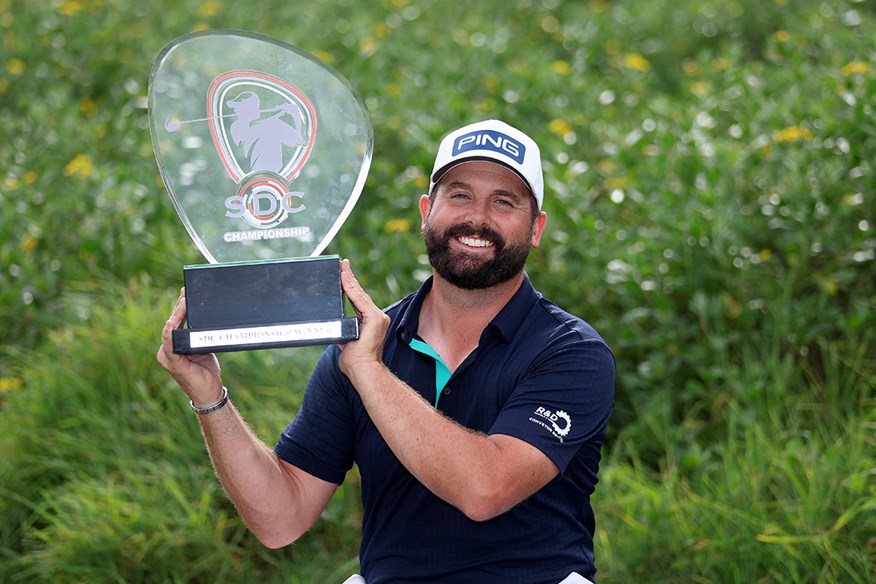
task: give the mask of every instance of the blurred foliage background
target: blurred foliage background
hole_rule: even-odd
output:
[[[289,549],[265,550],[250,536],[217,486],[185,398],[153,361],[160,330],[181,282],[181,265],[201,262],[166,196],[153,158],[147,120],[147,87],[152,61],[169,41],[192,30],[235,28],[266,34],[314,53],[348,78],[367,102],[375,130],[374,162],[360,202],[326,253],[348,256],[365,287],[383,306],[414,289],[428,272],[416,209],[441,135],[460,124],[498,116],[532,134],[543,149],[548,230],[527,268],[538,290],[595,326],[612,346],[618,360],[618,396],[595,500],[599,582],[876,582],[876,319],[874,205],[876,186],[876,8],[864,0],[493,0],[474,3],[407,0],[297,2],[0,0],[0,458],[0,580],[12,582],[341,581],[357,568],[358,485],[353,471],[314,530]],[[242,413],[269,445],[293,414],[318,349],[301,349],[223,355],[226,381]]]

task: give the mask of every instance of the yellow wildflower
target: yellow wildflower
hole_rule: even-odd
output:
[[[9,61],[7,65],[7,69],[10,74],[14,76],[19,76],[23,74],[25,69],[25,65],[23,61],[17,58],[14,58]]]
[[[220,6],[218,2],[214,0],[207,0],[201,4],[198,8],[197,12],[200,17],[206,19],[215,16],[219,13]]]
[[[863,204],[864,200],[862,193],[858,192],[846,194],[842,198],[842,202],[849,206],[859,206]]]
[[[699,64],[695,61],[691,60],[685,60],[682,65],[683,72],[686,76],[693,77],[699,75],[701,72],[701,68]]]
[[[841,69],[841,73],[845,76],[849,76],[857,74],[864,75],[869,72],[869,67],[867,63],[860,61],[852,61],[847,64]]]
[[[372,28],[375,37],[380,38],[385,38],[389,36],[391,29],[385,22],[380,22]]]
[[[385,224],[384,229],[387,233],[397,233],[406,232],[410,230],[411,226],[411,221],[407,219],[400,218],[398,219],[391,219]]]
[[[328,64],[333,64],[335,60],[332,54],[326,51],[321,50],[317,50],[312,53],[322,61]]]
[[[572,129],[570,125],[566,120],[559,119],[555,119],[549,122],[548,128],[551,132],[561,138],[565,138],[568,134],[572,132]]]
[[[690,87],[692,92],[696,95],[700,97],[706,96],[711,88],[709,84],[703,81],[694,81]]]
[[[397,130],[403,127],[406,121],[401,116],[397,115],[393,115],[385,120],[384,125],[388,128],[393,130]]]
[[[501,83],[499,78],[495,75],[488,75],[484,78],[483,82],[486,87],[490,92],[494,94],[498,92],[501,88]]]
[[[830,296],[836,296],[839,290],[839,287],[836,281],[831,278],[816,278],[817,284],[818,282],[820,288]]]
[[[542,30],[550,34],[558,31],[560,27],[559,21],[552,15],[546,15],[541,18],[540,23]]]
[[[96,105],[94,101],[91,97],[87,96],[80,101],[79,106],[80,111],[86,116],[91,116],[94,112],[96,108]]]
[[[810,140],[813,136],[811,131],[807,128],[802,128],[798,126],[789,126],[775,133],[774,138],[777,143],[788,142],[798,142],[804,140]]]
[[[34,183],[37,179],[37,175],[35,171],[29,170],[23,175],[22,180],[25,185],[29,185]]]
[[[629,186],[630,182],[629,177],[609,177],[606,181],[605,185],[607,189],[611,190],[620,189],[625,189]]]
[[[490,112],[494,111],[497,107],[496,100],[492,98],[486,98],[488,99],[481,100],[475,103],[474,106],[475,111],[480,115],[485,115]]]
[[[772,34],[774,40],[780,43],[784,43],[790,40],[790,36],[788,32],[784,30],[779,30]]]
[[[596,163],[599,170],[606,174],[613,174],[616,169],[616,165],[612,160],[608,159],[603,159]]]
[[[59,11],[63,16],[70,17],[75,15],[82,10],[84,6],[82,1],[77,0],[66,0],[60,5]]]
[[[590,9],[595,13],[599,14],[604,13],[607,9],[607,0],[592,0],[589,4]]]
[[[378,47],[377,42],[374,38],[369,36],[362,39],[359,45],[359,52],[365,55],[370,55],[375,53]]]
[[[555,74],[562,75],[566,75],[570,73],[571,67],[567,61],[563,60],[558,60],[553,62],[552,67]]]
[[[38,238],[32,234],[28,233],[23,237],[21,245],[22,250],[25,254],[29,254],[36,249],[38,242]]]
[[[428,188],[430,182],[427,176],[420,174],[418,174],[412,181],[415,187],[419,189],[424,189]]]
[[[767,262],[771,260],[773,255],[772,251],[769,249],[762,249],[758,254],[761,261]]]
[[[651,70],[651,63],[641,55],[637,53],[629,53],[624,56],[624,65],[629,69],[641,72],[647,72]]]
[[[713,63],[713,65],[717,70],[724,71],[730,69],[731,63],[729,59],[721,57],[717,57]]]
[[[94,171],[93,163],[91,157],[86,154],[77,154],[66,166],[63,173],[67,176],[77,176],[81,178],[86,178],[92,175]]]
[[[21,388],[22,384],[21,380],[17,378],[5,377],[0,377],[0,393],[6,393],[12,391],[17,390]]]

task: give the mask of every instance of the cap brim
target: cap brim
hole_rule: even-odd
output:
[[[504,167],[513,172],[524,184],[528,189],[531,195],[535,198],[533,187],[529,182],[518,170],[507,164],[495,158],[484,156],[473,156],[454,160],[450,162],[434,172],[431,178],[433,188],[448,171],[453,168],[464,163],[481,161],[493,163]]]

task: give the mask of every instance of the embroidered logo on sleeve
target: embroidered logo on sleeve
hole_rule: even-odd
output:
[[[562,443],[564,438],[569,434],[572,422],[568,413],[562,410],[552,411],[543,407],[538,407],[534,412],[532,417],[529,418],[530,421],[540,425],[547,429],[555,437]]]

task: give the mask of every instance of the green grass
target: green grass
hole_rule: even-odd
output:
[[[417,286],[426,268],[415,201],[427,186],[434,150],[444,131],[485,116],[501,117],[529,131],[543,147],[548,228],[527,269],[541,292],[600,329],[618,357],[618,397],[596,495],[599,582],[876,582],[876,236],[876,62],[872,42],[876,13],[869,1],[769,0],[484,1],[262,2],[258,7],[222,1],[0,0],[0,428],[0,581],[21,582],[335,582],[355,570],[360,513],[355,470],[311,533],[287,550],[265,550],[246,530],[218,487],[185,397],[153,360],[160,330],[181,281],[181,265],[201,262],[166,197],[152,156],[145,99],[151,61],[169,40],[197,28],[240,28],[269,35],[314,52],[348,77],[366,100],[375,128],[374,163],[358,206],[326,252],[348,257],[366,289],[384,306]],[[224,376],[244,417],[269,444],[292,416],[319,349],[224,354]]]
[[[609,459],[595,505],[606,514],[599,533],[606,581],[648,581],[658,573],[654,581],[747,582],[872,582],[876,519],[872,454],[876,441],[876,412],[872,379],[861,378],[854,369],[871,357],[860,355],[857,362],[844,364],[828,359],[824,365],[835,368],[837,394],[816,396],[800,389],[805,372],[780,361],[778,356],[757,359],[751,354],[738,374],[739,396],[722,398],[714,407],[719,410],[725,435],[721,441],[688,443],[685,435],[699,424],[694,415],[675,426],[668,419],[664,425],[652,417],[652,443],[662,450],[660,468],[652,469],[643,464],[635,443],[616,448]]]
[[[4,519],[0,576],[3,581],[166,581],[279,580],[283,563],[293,563],[302,582],[317,581],[356,555],[355,498],[342,490],[326,513],[326,522],[289,550],[265,550],[250,536],[223,494],[211,470],[199,431],[183,393],[155,366],[153,329],[161,325],[172,296],[139,286],[127,288],[105,281],[101,289],[117,300],[111,306],[88,307],[88,323],[54,331],[44,351],[25,354],[16,360],[25,389],[9,394],[0,413],[5,428],[13,429],[0,438],[0,514]],[[307,348],[291,358],[241,356],[225,360],[230,372],[225,382],[234,389],[235,401],[258,433],[272,445],[285,421],[285,413],[295,408],[317,351]]]

